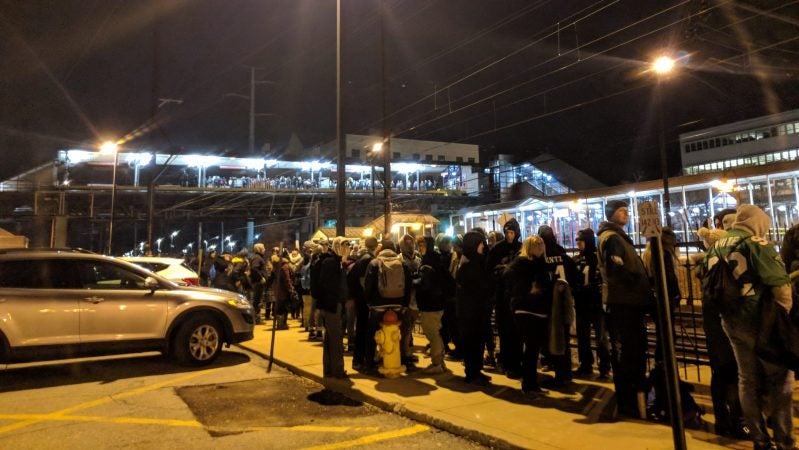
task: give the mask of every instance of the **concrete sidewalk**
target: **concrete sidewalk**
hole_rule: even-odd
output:
[[[276,363],[301,376],[312,379],[351,397],[493,447],[503,448],[558,449],[672,449],[672,429],[665,425],[642,421],[614,421],[611,416],[613,397],[613,383],[577,380],[569,390],[551,391],[546,396],[532,399],[520,393],[520,382],[495,373],[487,372],[493,377],[491,387],[477,387],[463,382],[463,364],[447,361],[447,367],[452,372],[440,375],[425,375],[417,371],[393,380],[369,376],[351,370],[351,356],[345,356],[345,364],[350,378],[346,380],[322,379],[322,341],[310,341],[297,320],[289,320],[290,329],[276,332],[274,356]],[[751,448],[751,443],[721,438],[707,431],[686,430],[688,449]],[[254,339],[239,345],[264,357],[269,356],[271,325],[257,325]],[[709,398],[703,395],[708,390],[699,385],[696,396],[699,403],[709,403]],[[419,368],[429,365],[429,359],[419,351]],[[706,407],[708,421],[712,421],[712,408]],[[422,337],[414,336],[417,345],[426,343]],[[710,375],[703,376],[706,385]]]

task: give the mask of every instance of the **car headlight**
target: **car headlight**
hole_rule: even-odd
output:
[[[243,308],[248,308],[251,306],[249,302],[245,296],[240,294],[234,299],[231,299],[227,301],[228,304],[234,307]]]

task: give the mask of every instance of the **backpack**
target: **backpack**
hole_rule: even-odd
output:
[[[377,285],[379,295],[383,298],[400,298],[405,296],[405,271],[400,256],[394,257],[377,257],[378,276]]]
[[[657,363],[651,370],[647,380],[648,391],[649,393],[647,401],[647,416],[654,420],[667,422],[670,421],[670,413],[668,404],[665,371],[662,363]],[[704,428],[704,423],[701,416],[705,414],[704,410],[695,400],[691,394],[694,390],[694,386],[682,380],[678,380],[680,400],[684,427],[694,429],[700,429]]]
[[[740,295],[740,287],[733,273],[733,271],[726,257],[718,256],[718,260],[706,273],[702,281],[702,302],[714,308],[723,314],[727,312],[731,301],[737,299]],[[728,256],[737,250],[740,243],[733,247]]]

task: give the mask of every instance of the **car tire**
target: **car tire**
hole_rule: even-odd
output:
[[[179,364],[191,366],[202,366],[210,364],[218,357],[222,347],[223,335],[223,329],[218,320],[206,314],[192,316],[180,326],[175,335],[172,347],[172,353]]]

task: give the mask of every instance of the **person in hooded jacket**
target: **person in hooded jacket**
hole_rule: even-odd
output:
[[[645,418],[646,408],[644,393],[647,389],[646,372],[646,354],[647,348],[646,315],[653,304],[653,292],[646,269],[634,246],[633,242],[623,228],[629,223],[629,213],[627,204],[619,199],[606,202],[605,213],[607,221],[599,224],[598,260],[602,281],[602,300],[607,310],[608,327],[611,345],[611,362],[617,402],[617,411],[620,415],[638,418]]]
[[[576,326],[579,366],[575,372],[577,376],[587,377],[593,374],[594,357],[591,342],[591,328],[593,327],[596,342],[599,376],[603,380],[609,379],[610,365],[609,339],[607,333],[601,295],[601,281],[598,264],[595,235],[592,229],[587,228],[579,231],[576,240],[579,252],[574,261],[580,277],[573,289],[575,300]]]
[[[552,309],[555,281],[554,266],[546,262],[544,241],[538,236],[529,236],[522,244],[520,253],[506,268],[504,277],[508,285],[508,296],[516,327],[523,341],[524,347],[522,362],[522,392],[534,394],[544,392],[539,385],[537,371],[539,355],[547,343],[548,318]]]
[[[722,325],[731,342],[739,371],[738,386],[743,415],[756,449],[781,449],[795,449],[792,412],[793,373],[786,368],[765,361],[756,355],[755,346],[758,336],[760,320],[760,304],[766,302],[774,302],[788,313],[792,307],[791,284],[783,262],[775,250],[765,238],[769,230],[771,219],[757,206],[745,204],[740,206],[732,229],[711,248],[702,263],[705,274],[721,257],[727,260],[741,290],[738,298],[728,299],[721,311]],[[766,422],[773,429],[773,443],[766,427]]]
[[[487,385],[492,378],[482,373],[483,363],[484,329],[488,302],[491,294],[491,286],[488,273],[485,265],[485,252],[487,247],[484,235],[475,231],[470,231],[465,234],[462,241],[462,255],[455,279],[456,285],[457,317],[461,341],[463,345],[462,353],[464,360],[466,382],[478,385]]]
[[[342,237],[336,237],[333,241],[330,250],[320,256],[318,281],[312,280],[312,293],[317,300],[317,306],[320,312],[320,320],[324,326],[323,349],[323,377],[346,378],[347,374],[344,368],[344,359],[342,317],[343,303],[348,297],[346,275],[341,262],[349,256],[349,241]]]
[[[374,336],[375,332],[379,329],[383,314],[387,308],[399,310],[398,316],[403,316],[403,311],[409,306],[412,286],[412,278],[410,269],[406,263],[402,263],[404,276],[403,293],[402,297],[389,298],[381,296],[379,289],[380,263],[389,260],[395,260],[399,257],[396,244],[392,240],[384,239],[381,243],[376,256],[370,262],[367,268],[364,283],[364,291],[366,302],[370,310],[369,319],[369,336]],[[364,358],[364,371],[372,373],[375,369],[375,354],[376,346],[371,344],[367,346]]]
[[[416,297],[421,317],[422,329],[430,344],[431,365],[424,369],[424,373],[431,374],[445,373],[446,369],[444,362],[444,344],[440,332],[444,306],[444,300],[442,287],[444,278],[448,272],[441,263],[441,259],[436,250],[434,238],[428,236],[416,238],[421,258],[419,272],[419,282],[416,287]]]
[[[499,361],[503,371],[510,378],[519,378],[521,374],[522,341],[517,331],[510,305],[510,300],[507,294],[507,284],[503,277],[506,268],[520,251],[522,244],[520,240],[521,234],[521,229],[516,219],[511,218],[503,226],[504,239],[496,244],[488,253],[487,260],[487,269],[492,277],[494,293],[493,302],[500,347]],[[491,343],[486,361],[487,365],[493,365],[493,331],[488,320],[487,343]]]
[[[288,251],[284,249],[277,259],[277,263],[273,264],[274,277],[271,288],[273,296],[275,300],[275,311],[277,322],[277,330],[285,330],[289,329],[287,323],[290,301],[294,293],[294,286],[292,278]]]
[[[557,239],[552,228],[546,225],[541,225],[538,230],[538,234],[544,242],[546,249],[546,254],[545,256],[547,263],[552,265],[558,278],[567,282],[569,286],[573,286],[579,283],[579,277],[576,266],[571,258],[563,247],[557,243]],[[548,355],[555,372],[555,377],[552,381],[553,386],[558,387],[562,387],[568,385],[571,381],[573,377],[571,364],[572,362],[569,334],[570,324],[564,324],[562,329],[563,341],[565,345],[565,351],[563,355]]]
[[[252,297],[254,316],[255,314],[255,324],[262,324],[260,312],[264,300],[266,283],[269,276],[269,270],[266,263],[265,256],[265,245],[262,243],[256,243],[253,247],[253,256],[250,261],[250,275],[253,292]]]

